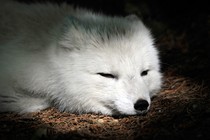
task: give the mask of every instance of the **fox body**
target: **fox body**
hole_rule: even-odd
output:
[[[65,4],[59,6],[54,4],[33,4],[29,5],[21,3],[11,2],[3,2],[0,7],[0,112],[8,112],[26,113],[39,111],[48,107],[53,106],[57,108],[61,111],[65,111],[73,113],[99,113],[111,115],[119,114],[132,115],[144,113],[149,109],[151,101],[150,98],[158,92],[161,86],[161,76],[159,63],[158,52],[153,44],[153,39],[149,31],[139,19],[131,17],[111,17],[101,14],[96,14],[90,11],[81,9],[75,9]]]

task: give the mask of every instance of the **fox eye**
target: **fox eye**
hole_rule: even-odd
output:
[[[146,76],[148,74],[149,70],[145,70],[141,72],[141,76]]]
[[[96,73],[99,75],[103,77],[109,78],[113,78],[113,79],[118,77],[114,75],[109,73]]]

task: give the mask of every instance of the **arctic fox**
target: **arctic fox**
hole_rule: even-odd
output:
[[[82,9],[75,9],[65,3],[59,6],[54,4],[33,4],[29,5],[21,3],[11,2],[2,2],[0,8],[0,112],[11,112],[24,113],[40,111],[51,106],[55,107],[62,111],[73,113],[95,113],[111,115],[116,115],[120,114],[127,115],[133,115],[147,112],[151,103],[151,97],[158,93],[161,86],[161,76],[158,52],[153,43],[153,39],[150,32],[140,20],[132,16],[124,17],[111,17],[101,14],[96,14],[90,11]]]

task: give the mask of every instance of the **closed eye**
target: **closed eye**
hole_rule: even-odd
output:
[[[148,74],[149,70],[145,70],[141,72],[141,76],[146,76]]]
[[[117,76],[109,73],[96,73],[99,75],[106,78],[113,78],[113,79],[117,78]]]

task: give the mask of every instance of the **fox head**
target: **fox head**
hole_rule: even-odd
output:
[[[112,18],[101,15],[93,16],[90,18],[85,19],[86,15],[82,17],[69,18],[65,23],[65,30],[59,42],[55,60],[53,61],[56,70],[57,80],[60,89],[62,89],[62,93],[53,96],[54,104],[61,110],[72,112],[83,113],[93,112],[112,115],[119,114],[131,115],[144,113],[148,111],[151,103],[151,97],[158,93],[162,83],[159,63],[158,52],[153,43],[153,39],[149,31],[139,19],[130,20],[130,18]]]

